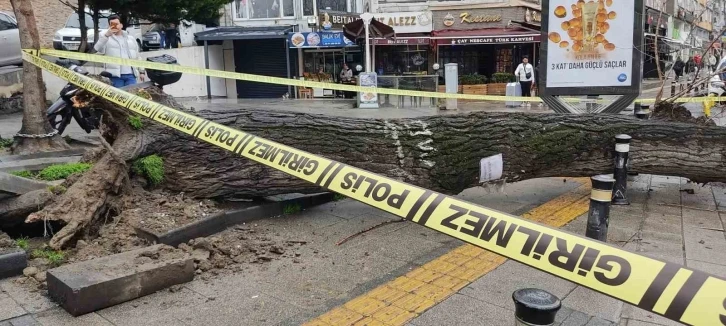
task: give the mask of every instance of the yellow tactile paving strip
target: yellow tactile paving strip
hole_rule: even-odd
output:
[[[349,325],[364,326],[385,325],[389,326],[402,325],[454,294],[461,289],[504,263],[507,259],[496,254],[472,245],[467,244],[459,247],[406,274],[376,288],[304,324],[330,326]],[[588,178],[579,178],[575,180],[583,185],[546,203],[522,215],[524,218],[555,227],[561,227],[588,211],[589,206],[590,182]]]

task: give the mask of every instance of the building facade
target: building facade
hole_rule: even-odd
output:
[[[53,48],[53,39],[55,32],[63,27],[71,14],[74,11],[69,7],[56,0],[31,0],[32,3],[42,47],[49,48]],[[0,11],[13,12],[13,10],[9,0],[0,0]],[[69,3],[76,5],[76,0],[70,0]]]

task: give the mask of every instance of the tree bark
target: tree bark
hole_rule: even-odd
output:
[[[88,35],[88,30],[86,24],[86,13],[85,9],[86,7],[85,0],[78,0],[77,7],[77,13],[79,17],[79,26],[81,34],[81,42],[79,46],[79,52],[83,53],[88,52],[88,38],[87,33]]]
[[[28,62],[23,62],[23,80],[24,90],[23,97],[24,105],[22,126],[19,134],[32,135],[47,135],[54,131],[46,117],[45,103],[45,88],[40,68]],[[23,49],[40,49],[40,42],[31,0],[11,0],[19,28],[21,45]],[[61,150],[70,148],[60,135],[56,134],[55,136],[37,138],[17,137],[12,149],[13,154],[24,154],[47,151]]]
[[[240,109],[233,112],[203,111],[192,114],[297,148],[415,185],[449,194],[456,194],[479,183],[479,165],[482,158],[502,153],[504,161],[503,179],[510,182],[543,177],[580,177],[613,172],[614,135],[624,133],[634,137],[631,148],[632,166],[637,172],[687,177],[696,182],[726,181],[726,128],[688,123],[673,123],[653,120],[645,121],[622,115],[580,115],[501,113],[484,112],[403,119],[368,119],[263,110]],[[59,248],[108,209],[109,199],[122,194],[130,162],[139,157],[157,153],[164,158],[165,180],[162,186],[195,197],[204,198],[242,196],[251,197],[300,192],[305,193],[322,191],[319,187],[250,161],[146,119],[141,130],[130,129],[127,119],[129,112],[102,100],[95,100],[94,106],[105,110],[104,120],[112,126],[101,133],[114,150],[106,152],[92,168],[44,209],[28,218],[29,222],[45,219],[60,220],[69,223],[50,242],[51,247]],[[157,88],[148,88],[154,102],[184,110],[172,97],[164,95]]]

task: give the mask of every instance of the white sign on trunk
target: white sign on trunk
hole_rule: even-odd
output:
[[[503,158],[502,154],[498,154],[493,156],[482,158],[480,162],[480,183],[496,180],[501,179],[503,172]]]
[[[576,0],[550,0],[549,5],[547,32],[547,77],[546,84],[547,88],[570,87],[588,87],[629,86],[633,85],[633,41],[634,37],[635,5],[633,0],[588,0],[583,2]]]

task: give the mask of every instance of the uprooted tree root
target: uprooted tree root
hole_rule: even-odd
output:
[[[705,116],[695,118],[688,109],[679,103],[661,102],[655,106],[652,116],[653,119],[658,120],[689,123],[703,125],[716,126],[716,123],[711,119]]]

